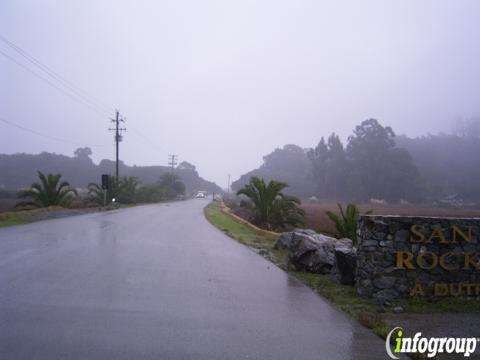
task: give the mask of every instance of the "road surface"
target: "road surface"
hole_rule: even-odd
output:
[[[75,216],[0,229],[0,359],[129,359],[206,359],[290,359],[386,359],[384,342],[333,307],[319,296],[249,249],[224,235],[205,220],[202,212],[207,200],[197,199],[189,201],[143,206],[107,212]]]

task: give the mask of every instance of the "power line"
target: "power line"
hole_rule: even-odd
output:
[[[103,111],[110,112],[112,108],[107,105],[70,81],[68,80],[40,61],[19,46],[17,45],[0,34],[0,40],[2,41],[12,49],[22,56],[34,65],[49,75],[78,96],[95,107]]]
[[[143,134],[140,132],[130,124],[129,127],[136,135],[142,138],[148,142],[149,144],[150,145],[156,149],[154,150],[156,150],[164,154],[168,154],[168,152],[157,144],[155,143]]]
[[[80,98],[76,97],[55,84],[46,78],[40,75],[23,64],[18,61],[14,58],[4,52],[0,50],[0,53],[8,59],[32,74],[38,78],[44,81],[59,91],[65,94],[65,95],[78,102],[89,107],[98,114],[104,117],[105,115],[96,108],[91,105]]]
[[[50,67],[44,64],[22,48],[0,34],[0,40],[27,60],[48,75],[57,83],[52,82],[50,79],[46,78],[11,56],[0,50],[0,53],[8,59],[48,84],[72,99],[83,105],[87,106],[102,117],[107,116],[113,107],[111,107],[104,102],[92,95],[64,77]],[[154,142],[149,138],[131,126],[130,129],[145,140],[158,151],[167,154],[167,151]],[[119,138],[121,141],[121,134]]]
[[[79,146],[84,146],[87,144],[73,141],[56,137],[46,134],[37,131],[19,124],[15,123],[4,118],[0,117],[0,121],[4,123],[17,128],[34,134],[48,139],[72,144]],[[110,145],[90,145],[88,146],[95,147],[103,147],[112,146]]]

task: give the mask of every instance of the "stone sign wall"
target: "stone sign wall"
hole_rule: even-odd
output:
[[[444,218],[385,216],[366,215],[359,219],[358,230],[357,267],[355,285],[359,294],[373,299],[378,303],[411,296],[430,297],[459,296],[480,297],[480,218]]]

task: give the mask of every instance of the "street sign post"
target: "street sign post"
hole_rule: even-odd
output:
[[[109,188],[109,175],[107,174],[102,174],[102,182],[103,198],[103,202],[104,208],[106,205],[106,195]]]

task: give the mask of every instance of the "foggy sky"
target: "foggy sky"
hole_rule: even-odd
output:
[[[107,104],[110,109],[118,108],[127,118],[127,132],[121,145],[121,159],[131,165],[166,164],[168,154],[173,153],[197,166],[200,175],[225,187],[229,172],[233,179],[261,164],[262,156],[287,143],[308,147],[315,146],[319,139],[335,131],[345,139],[362,120],[373,117],[399,134],[418,135],[450,130],[454,118],[479,115],[480,53],[480,2],[463,0],[333,1],[229,0],[209,1],[127,1],[109,0],[45,1],[1,0],[0,5],[0,33],[66,78]],[[0,55],[0,117],[48,134],[92,147],[94,161],[114,157],[113,134],[108,132],[109,118],[71,99]],[[0,153],[47,151],[72,155],[77,145],[43,138],[0,123]],[[33,66],[0,42],[0,49],[41,74]],[[135,129],[155,142],[155,147],[129,128]]]

